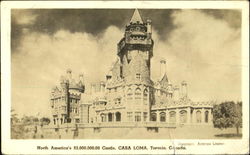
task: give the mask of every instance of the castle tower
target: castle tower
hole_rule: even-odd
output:
[[[150,77],[151,58],[153,57],[153,45],[154,43],[151,36],[152,35],[151,20],[144,22],[138,10],[136,9],[133,14],[131,19],[129,23],[125,28],[125,32],[123,37],[118,44],[117,54],[119,58],[114,68],[114,69],[118,71],[111,73],[117,76],[117,72],[124,83],[125,87],[124,86],[126,95],[123,100],[127,101],[126,102],[126,112],[125,116],[127,119],[127,121],[149,121],[150,113],[151,95],[153,83]]]
[[[150,78],[150,61],[153,55],[153,41],[151,37],[152,30],[151,29],[151,21],[147,19],[147,22],[143,22],[143,21],[138,10],[136,9],[130,21],[129,25],[126,26],[125,31],[124,37],[122,38],[118,44],[118,54],[120,62],[120,77],[124,79],[127,84],[137,82],[143,83],[149,85],[151,81]]]

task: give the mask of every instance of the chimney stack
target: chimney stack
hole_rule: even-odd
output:
[[[79,75],[79,80],[83,85],[84,83],[84,74],[83,73]]]
[[[175,101],[179,100],[180,96],[179,86],[176,85],[174,88],[174,91],[173,96]]]
[[[147,34],[151,35],[152,31],[152,25],[151,27],[152,21],[148,19],[146,23],[147,23]]]
[[[187,97],[187,83],[188,82],[184,81],[181,83],[182,87],[182,97],[185,98]]]
[[[72,73],[71,75],[72,71],[71,69],[67,69],[67,73],[66,71],[67,75],[67,77],[70,82],[72,78]]]

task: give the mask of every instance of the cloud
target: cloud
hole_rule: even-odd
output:
[[[188,81],[189,87],[189,94],[191,98],[196,100],[209,99],[240,99],[241,91],[241,38],[240,29],[231,28],[226,21],[214,18],[198,10],[184,10],[182,11],[178,11],[173,14],[173,22],[177,28],[172,31],[167,41],[156,40],[154,52],[155,57],[154,61],[158,61],[162,57],[166,58],[167,62],[167,72],[171,80],[178,84],[183,80]],[[155,62],[153,64],[155,68],[158,63]]]
[[[23,39],[19,51],[14,53],[12,57],[12,104],[19,113],[32,112],[36,112],[40,111],[46,113],[49,106],[49,94],[53,86],[59,83],[60,76],[65,74],[67,68],[71,68],[76,79],[78,74],[83,73],[85,74],[85,79],[87,83],[94,82],[105,79],[105,76],[111,64],[116,58],[116,42],[122,37],[122,33],[116,26],[110,26],[102,33],[102,37],[98,36],[94,36],[88,33],[74,33],[64,30],[60,30],[52,36],[40,33],[27,33]]]
[[[154,26],[153,37],[155,42],[151,70],[153,79],[156,80],[159,75],[159,61],[163,56],[167,61],[167,73],[169,78],[174,85],[178,85],[183,80],[188,81],[188,90],[190,98],[196,100],[219,99],[240,99],[241,93],[241,39],[240,28],[234,28],[229,25],[227,21],[217,18],[198,10],[180,10],[171,12],[172,27],[171,31],[163,31]],[[66,28],[61,28],[56,30],[51,34],[38,31],[33,31],[29,28],[23,31],[19,45],[12,54],[12,105],[18,113],[26,113],[34,114],[39,111],[43,115],[51,115],[48,110],[49,104],[49,96],[52,86],[59,84],[59,77],[64,74],[67,68],[71,68],[76,79],[78,74],[84,73],[86,83],[99,81],[105,79],[105,75],[108,71],[112,63],[116,58],[117,43],[123,36],[124,30],[118,26],[110,25],[97,34],[81,31],[72,31]],[[170,18],[163,18],[160,20],[167,20]]]
[[[12,11],[12,16],[16,23],[16,24],[23,25],[29,25],[34,24],[34,23],[36,19],[37,15],[32,13],[30,10],[24,10],[16,9]]]

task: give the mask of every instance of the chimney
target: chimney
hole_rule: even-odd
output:
[[[67,72],[66,70],[68,80],[71,81],[72,77],[72,73],[71,75],[72,71],[71,69],[67,69]]]
[[[79,80],[83,85],[84,83],[84,74],[83,73],[79,75]]]
[[[152,21],[148,19],[146,23],[147,23],[147,33],[150,34],[152,33],[152,26],[151,25]]]
[[[179,86],[176,85],[174,88],[173,96],[175,101],[179,100],[180,96]]]
[[[168,97],[171,98],[172,98],[173,94],[173,90],[172,85],[170,82],[170,80],[167,87],[168,93]]]
[[[66,77],[62,76],[60,78],[60,82],[62,85],[65,81],[65,78]]]
[[[160,80],[161,80],[166,72],[166,60],[165,59],[161,59],[160,62]]]
[[[187,83],[188,82],[184,81],[181,83],[182,87],[182,97],[185,98],[187,97]]]

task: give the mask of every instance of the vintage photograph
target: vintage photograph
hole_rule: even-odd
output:
[[[53,9],[17,9],[13,8],[11,14],[11,139],[242,139],[242,108],[246,103],[242,102],[242,14],[241,9],[163,9],[130,8],[118,9],[113,8]]]

